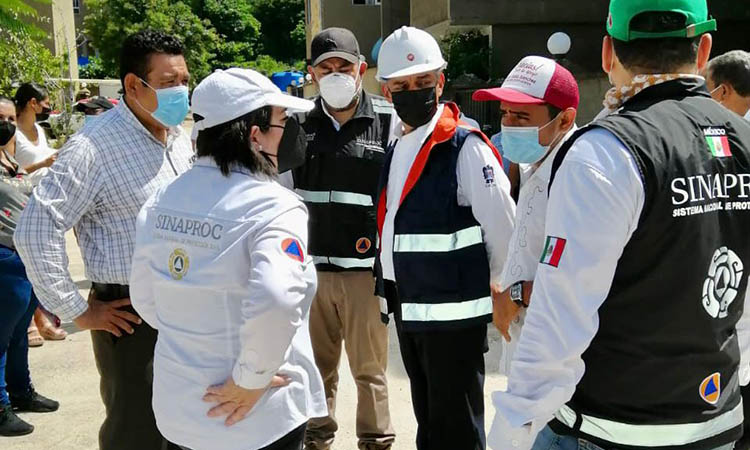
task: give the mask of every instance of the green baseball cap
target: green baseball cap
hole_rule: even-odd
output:
[[[707,0],[611,0],[609,15],[607,22],[607,31],[613,38],[626,42],[638,39],[648,39],[674,37],[691,38],[717,29],[716,20],[709,18]],[[686,20],[686,27],[682,29],[660,32],[646,32],[630,30],[630,24],[633,18],[644,12],[673,12],[683,14]]]

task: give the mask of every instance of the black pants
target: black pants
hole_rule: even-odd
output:
[[[172,448],[158,431],[152,407],[153,356],[158,332],[144,322],[139,325],[133,324],[135,332],[131,335],[125,333],[119,338],[106,331],[91,331],[95,360],[100,376],[100,391],[106,415],[99,433],[99,450],[160,450]],[[95,283],[92,288],[98,301],[109,301],[129,297],[128,286]],[[129,312],[136,313],[131,307],[126,307]]]
[[[418,332],[404,332],[397,319],[397,328],[401,353],[410,382],[412,402],[418,426],[416,444],[417,450],[484,450],[486,446],[484,423],[484,399],[483,392],[485,371],[484,354],[488,349],[486,325],[461,330]]]
[[[303,450],[303,446],[307,422],[280,439],[269,445],[257,450]],[[184,450],[190,450],[188,447],[180,447]]]

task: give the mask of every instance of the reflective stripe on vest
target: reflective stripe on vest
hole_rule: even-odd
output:
[[[394,236],[394,247],[393,252],[449,252],[465,248],[474,245],[483,243],[481,226],[475,226],[464,229],[451,234],[403,234]]]
[[[344,268],[372,268],[374,263],[375,258],[374,257],[362,259],[354,258],[331,257],[317,256],[312,256],[314,264],[329,264]]]
[[[617,422],[585,415],[580,415],[582,421],[580,428],[581,432],[617,445],[652,447],[681,446],[711,438],[743,424],[743,409],[742,400],[734,409],[705,422],[678,424],[654,425],[636,425]],[[565,425],[571,428],[575,427],[577,412],[565,405],[555,413],[555,418]]]
[[[423,322],[430,321],[447,321],[462,320],[481,317],[492,313],[492,297],[486,297],[479,299],[455,303],[401,303],[402,317],[402,321],[408,321]]]
[[[378,297],[379,300],[380,310],[381,313],[387,315],[389,314],[388,304],[386,299],[382,297]]]
[[[302,197],[304,201],[311,203],[337,203],[362,206],[373,206],[372,197],[369,195],[347,192],[335,191],[309,191],[301,189],[296,189],[295,192]]]

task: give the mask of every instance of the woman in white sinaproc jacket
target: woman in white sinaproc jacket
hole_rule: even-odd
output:
[[[158,427],[168,440],[191,450],[301,450],[307,420],[327,414],[322,382],[315,366],[308,329],[308,313],[316,288],[315,268],[307,252],[307,211],[299,197],[275,182],[277,171],[285,171],[304,161],[306,137],[290,113],[312,109],[312,102],[286,95],[261,74],[245,68],[214,72],[197,86],[191,100],[198,130],[196,165],[147,201],[138,217],[136,246],[131,277],[131,301],[140,316],[160,332],[155,350],[153,405]]]

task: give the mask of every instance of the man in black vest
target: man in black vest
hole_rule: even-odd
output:
[[[393,312],[403,361],[410,381],[412,401],[418,425],[416,444],[417,450],[483,450],[485,446],[484,417],[484,354],[487,350],[487,325],[492,319],[491,282],[499,283],[513,226],[515,206],[510,196],[510,184],[502,168],[499,154],[480,131],[461,121],[458,107],[452,103],[438,104],[445,84],[445,63],[438,44],[429,33],[415,28],[403,27],[390,35],[382,44],[378,61],[378,77],[403,124],[397,132],[398,141],[387,155],[381,178],[378,202],[378,222],[380,241],[376,271],[378,278],[378,294],[386,299],[387,312]]]
[[[330,416],[309,421],[306,437],[306,450],[328,450],[338,428],[334,415],[342,339],[357,388],[357,426],[358,448],[364,450],[390,449],[395,438],[389,414],[386,375],[388,340],[387,328],[381,323],[379,301],[374,294],[373,266],[375,253],[376,224],[374,202],[379,173],[382,167],[391,127],[395,125],[393,109],[383,98],[368,94],[361,88],[367,65],[361,57],[357,40],[349,30],[330,27],[318,34],[311,43],[312,64],[309,71],[321,94],[315,101],[317,107],[301,120],[308,142],[306,163],[292,173],[295,190],[304,200],[309,212],[309,252],[315,262],[318,273],[318,291],[311,308],[310,329],[314,355],[325,385]]]
[[[547,213],[545,243],[524,328],[512,364],[507,391],[493,394],[497,413],[488,441],[493,449],[549,450],[572,449],[731,449],[742,434],[743,413],[739,387],[750,379],[746,352],[749,336],[744,308],[750,252],[750,124],[713,101],[700,74],[708,62],[716,22],[709,17],[706,0],[611,0],[602,56],[603,66],[615,87],[604,101],[611,113],[573,135],[555,157]]]

